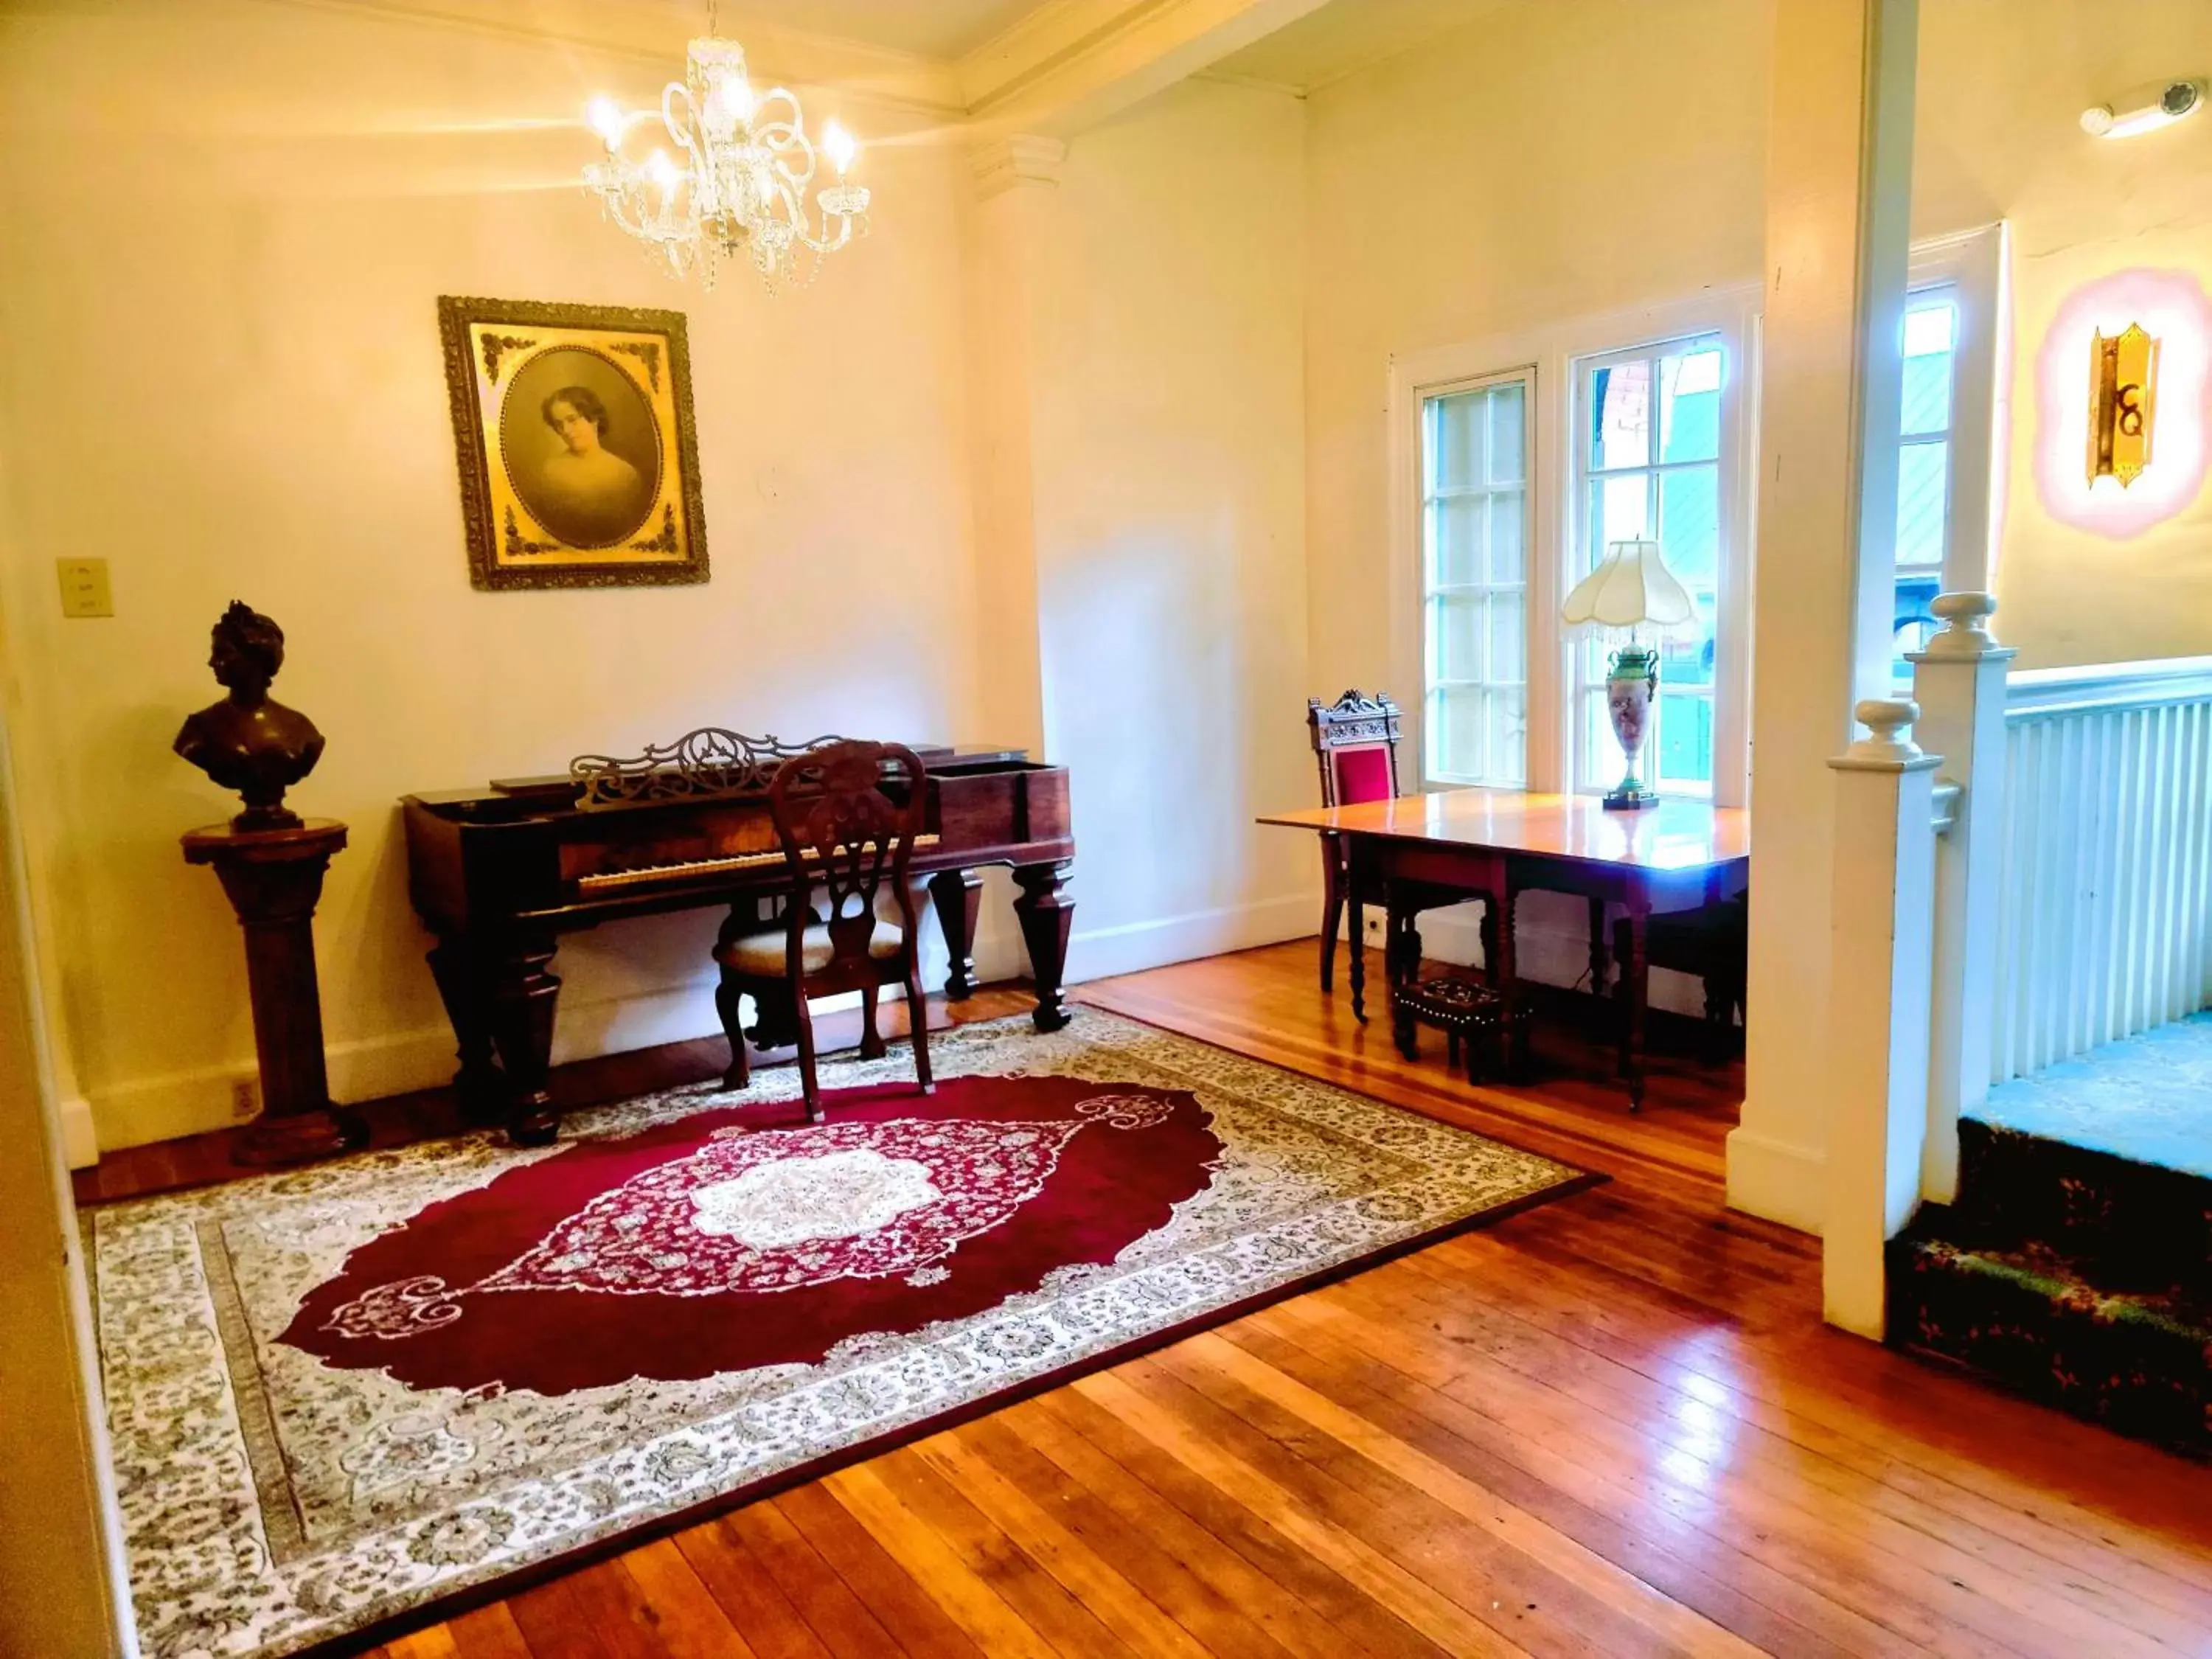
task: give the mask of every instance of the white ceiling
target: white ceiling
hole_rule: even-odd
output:
[[[750,16],[781,27],[858,41],[938,59],[955,58],[999,33],[1023,15],[1038,9],[1044,0],[723,0],[720,9],[721,31],[741,39],[744,21]],[[706,14],[705,0],[697,8],[702,22]]]
[[[1328,4],[1215,64],[1214,70],[1306,92],[1408,52],[1442,34],[1466,26],[1499,9],[1507,0],[1333,0]]]

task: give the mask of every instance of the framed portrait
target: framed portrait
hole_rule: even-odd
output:
[[[699,483],[684,317],[671,311],[441,296],[439,307],[473,586],[487,590],[694,583],[708,580],[708,567]]]

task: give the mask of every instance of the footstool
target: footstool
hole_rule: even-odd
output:
[[[1458,1066],[1463,1045],[1469,1082],[1480,1081],[1486,1059],[1490,1071],[1519,1075],[1527,1049],[1529,1015],[1526,1007],[1510,1006],[1497,991],[1470,976],[1449,974],[1396,985],[1392,989],[1392,1018],[1396,1046],[1407,1060],[1418,1058],[1417,1029],[1422,1024],[1438,1028],[1447,1034],[1449,1064]]]

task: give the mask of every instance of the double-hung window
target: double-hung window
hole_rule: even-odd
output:
[[[1919,649],[1937,624],[1929,605],[1942,588],[1950,543],[1951,443],[1960,309],[1954,286],[1948,283],[1911,292],[1905,314],[1902,336],[1903,368],[1895,550],[1896,599],[1892,623],[1897,652]],[[1910,669],[1899,655],[1896,667],[1900,677],[1909,678]]]
[[[1568,564],[1571,583],[1594,568],[1611,541],[1652,539],[1696,605],[1695,621],[1661,636],[1660,695],[1642,762],[1646,781],[1662,793],[1710,796],[1713,789],[1723,543],[1721,417],[1727,358],[1719,336],[1707,334],[1574,360],[1573,536]],[[1584,790],[1607,788],[1619,779],[1625,762],[1608,720],[1605,689],[1609,642],[1592,636],[1575,645],[1572,706],[1574,787]]]
[[[1423,722],[1425,776],[1442,783],[1520,786],[1527,777],[1528,544],[1529,376],[1518,372],[1428,394],[1421,403],[1421,519],[1425,700]]]

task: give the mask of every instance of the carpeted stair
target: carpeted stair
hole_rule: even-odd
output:
[[[1893,1346],[1965,1366],[1984,1377],[2122,1432],[2202,1458],[2212,1458],[2212,1179],[1973,1120],[1961,1121],[1961,1180],[1956,1204],[1925,1206],[1889,1248],[1887,1336]]]

